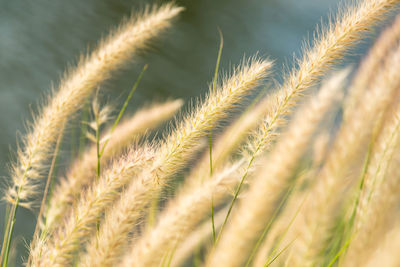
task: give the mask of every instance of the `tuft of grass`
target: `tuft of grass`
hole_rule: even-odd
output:
[[[251,105],[242,109],[240,105],[271,76],[273,61],[256,56],[246,59],[229,73],[219,76],[223,42],[221,30],[214,75],[207,95],[165,129],[165,134],[151,139],[146,133],[172,117],[183,104],[182,100],[169,101],[143,108],[126,120],[125,111],[147,68],[146,64],[121,107],[117,116],[103,135],[102,130],[109,122],[110,108],[100,106],[99,93],[92,99],[94,90],[151,39],[160,34],[183,9],[171,3],[146,9],[141,14],[126,21],[61,81],[57,92],[53,93],[34,121],[17,153],[17,159],[10,173],[11,184],[5,197],[8,202],[0,260],[2,267],[11,266],[16,252],[14,230],[19,207],[30,207],[42,194],[39,214],[33,239],[29,246],[28,267],[55,266],[103,267],[120,266],[182,266],[187,259],[194,266],[334,266],[376,266],[377,262],[389,266],[397,266],[399,262],[395,252],[400,248],[397,238],[400,234],[398,207],[399,202],[400,124],[400,75],[400,17],[385,31],[352,77],[348,68],[333,73],[335,64],[400,2],[396,0],[366,0],[353,2],[325,27],[318,31],[312,44],[296,62],[277,90],[253,101]],[[63,178],[57,177],[58,156],[63,156],[60,144],[70,118],[86,105],[81,117],[86,121],[90,114],[88,103],[92,103],[93,120],[78,130],[93,142],[86,146],[83,137],[79,139],[80,155],[75,155]],[[233,111],[241,114],[217,137],[215,128],[223,128],[223,122]],[[166,188],[175,186],[175,179],[185,177],[181,188],[172,188],[170,196],[161,194]],[[308,93],[323,78],[319,91],[315,95]],[[326,123],[332,116],[336,115],[337,123]],[[343,105],[343,114],[333,107]],[[42,191],[41,183],[47,175],[47,180]],[[57,186],[51,194],[53,182]],[[342,93],[347,87],[349,95]]]

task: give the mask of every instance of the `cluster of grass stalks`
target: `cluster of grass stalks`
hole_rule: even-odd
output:
[[[18,208],[32,208],[34,203],[40,203],[36,229],[28,248],[27,266],[215,266],[399,266],[400,258],[396,252],[400,247],[400,217],[398,212],[400,185],[400,149],[400,93],[400,15],[385,29],[357,68],[336,69],[335,65],[382,20],[397,11],[398,0],[360,0],[349,3],[325,26],[320,29],[295,63],[293,69],[284,75],[283,83],[265,96],[261,94],[245,109],[242,104],[272,77],[273,61],[255,56],[243,59],[240,65],[220,76],[219,66],[223,49],[222,34],[215,71],[208,94],[187,112],[177,117],[162,137],[149,140],[147,133],[173,117],[183,104],[183,100],[173,100],[143,108],[130,118],[124,112],[147,69],[147,64],[138,77],[123,106],[113,109],[100,103],[97,87],[152,39],[168,28],[184,9],[172,4],[149,8],[127,20],[92,52],[67,73],[30,126],[17,153],[4,199],[8,206],[0,262],[3,267],[9,266]],[[89,101],[91,118],[83,132],[89,142],[86,150],[75,157],[63,177],[53,180],[54,171],[69,121]],[[223,129],[221,122],[229,118],[233,122]],[[235,121],[228,115],[238,114]]]

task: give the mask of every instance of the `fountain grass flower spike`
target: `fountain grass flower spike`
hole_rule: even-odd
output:
[[[55,142],[64,123],[79,110],[98,85],[110,77],[112,71],[120,67],[138,50],[146,47],[148,41],[170,25],[171,19],[181,12],[182,8],[169,4],[156,8],[148,8],[140,16],[133,16],[107,38],[88,56],[82,57],[76,68],[70,70],[61,81],[58,90],[47,100],[48,104],[43,107],[39,115],[35,119],[23,141],[23,144],[17,154],[17,159],[12,168],[11,174],[12,184],[7,191],[5,198],[12,205],[7,232],[7,240],[2,247],[7,247],[5,253],[6,262],[14,225],[16,213],[18,206],[29,207],[39,193],[39,186],[46,170],[46,162],[49,158]]]

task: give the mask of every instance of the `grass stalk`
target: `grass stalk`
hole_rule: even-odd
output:
[[[222,33],[220,29],[218,29],[220,38],[220,44],[218,52],[217,60],[214,75],[212,89],[212,93],[214,94],[216,89],[218,74],[221,56],[222,55],[223,43],[223,37]],[[209,149],[210,177],[212,177],[213,173],[213,164],[212,153],[213,144],[212,133],[212,129],[210,130]],[[212,196],[211,205],[211,211],[212,231],[213,241],[215,244],[216,240],[215,222],[214,213],[214,203],[213,198]]]
[[[39,231],[40,227],[39,226],[43,217],[44,209],[45,211],[46,202],[52,180],[52,179],[56,164],[56,160],[59,153],[60,147],[63,137],[63,132],[65,125],[65,121],[64,123],[62,129],[56,142],[56,144],[54,152],[49,171],[44,190],[43,197],[41,203],[37,221],[36,224],[33,236],[32,244],[35,244],[37,240],[39,237]],[[29,254],[28,260],[26,266],[30,266],[31,258],[31,254]]]
[[[208,95],[203,105],[199,106],[191,115],[185,118],[181,124],[162,142],[151,167],[143,171],[127,188],[119,200],[106,216],[105,221],[100,230],[100,235],[89,245],[94,251],[90,251],[91,257],[89,257],[92,262],[88,266],[98,263],[104,266],[109,266],[115,257],[119,257],[120,251],[116,250],[116,246],[121,247],[127,242],[127,233],[140,217],[144,209],[158,192],[168,184],[173,175],[179,171],[195,151],[197,142],[202,138],[208,135],[210,129],[214,128],[216,123],[227,116],[226,112],[242,101],[247,94],[264,80],[273,63],[269,61],[254,59],[246,61],[232,73],[230,77],[223,81],[214,94]],[[100,254],[94,249],[100,245],[103,249]],[[115,249],[107,249],[112,247]]]
[[[96,89],[136,52],[147,47],[148,40],[160,34],[183,9],[172,3],[146,8],[140,15],[127,20],[61,80],[58,91],[51,94],[28,128],[10,171],[11,181],[4,198],[7,202],[0,259],[0,267],[11,267],[16,264],[17,228],[22,207],[30,208],[39,196],[40,208],[33,235],[26,267],[106,267],[119,266],[174,267],[180,265],[196,252],[191,265],[208,267],[221,266],[238,267],[283,265],[292,267],[329,266],[397,266],[399,260],[395,258],[400,242],[391,242],[400,235],[398,208],[400,201],[400,170],[400,104],[400,74],[400,14],[379,39],[348,84],[350,68],[338,72],[322,82],[319,91],[294,113],[295,107],[350,49],[393,9],[400,6],[400,0],[353,0],[330,18],[327,25],[317,29],[311,45],[306,44],[301,57],[296,60],[275,91],[260,101],[256,100],[218,137],[216,132],[254,90],[264,83],[274,63],[255,57],[245,60],[231,72],[219,77],[224,40],[220,28],[218,52],[208,93],[162,134],[146,135],[176,113],[183,103],[180,99],[142,109],[125,122],[123,117],[149,65],[144,66],[111,121],[109,106],[101,108],[96,96],[92,103],[92,115],[88,105]],[[81,109],[81,129],[72,129],[71,151],[60,156],[68,120]],[[71,153],[74,158],[61,179],[57,179],[59,161]],[[186,178],[182,188],[176,189],[178,180]],[[52,187],[55,180],[60,181],[53,195]],[[92,143],[80,153],[89,139]],[[102,131],[107,120],[110,127]],[[344,93],[346,87],[351,90],[349,94]],[[201,153],[200,160],[192,158]]]
[[[100,177],[100,175],[101,169],[100,171],[101,166],[100,159],[101,159],[100,150],[100,126],[98,122],[98,118],[96,118],[96,125],[97,123],[96,130],[96,148],[97,160],[96,177],[97,181]]]
[[[252,261],[261,244],[271,227],[278,215],[278,214],[285,204],[290,195],[293,191],[295,187],[294,183],[287,191],[280,202],[270,219],[266,225],[263,231],[252,250],[248,259],[246,263],[245,267],[248,267]]]
[[[120,122],[115,130],[111,139],[102,155],[102,163],[109,163],[112,158],[117,158],[122,156],[125,148],[135,144],[140,138],[144,136],[147,131],[154,129],[164,122],[172,117],[183,105],[183,101],[179,99],[178,100],[166,101],[165,103],[153,104],[151,106],[142,108],[136,112],[129,118]],[[77,203],[81,194],[83,188],[91,185],[96,175],[96,147],[92,144],[83,155],[73,163],[65,178],[61,179],[61,183],[56,187],[54,196],[49,204],[46,216],[46,223],[45,228],[53,228],[60,223]],[[107,138],[109,130],[107,130],[102,138]]]
[[[284,189],[287,188],[292,172],[307,147],[311,137],[326,113],[342,96],[341,90],[349,70],[343,70],[335,75],[324,84],[317,96],[311,99],[308,105],[301,109],[281,139],[276,145],[274,149],[264,161],[264,165],[258,172],[249,190],[250,191],[235,215],[232,220],[229,228],[223,235],[219,235],[220,239],[216,247],[210,255],[206,266],[240,266],[244,264],[250,249],[249,242],[255,242],[264,228],[265,224],[273,213],[276,204]],[[250,168],[247,168],[243,177],[247,177]],[[234,198],[236,201],[239,190],[236,190]],[[238,186],[238,189],[243,185],[244,178]],[[233,206],[232,201],[230,207],[230,212]],[[282,155],[288,155],[283,158]]]
[[[98,118],[96,118],[96,142],[97,160],[97,164],[96,175],[97,179],[99,179],[101,174],[100,167],[101,169],[101,158],[104,152],[109,141],[112,137],[113,132],[114,132],[128,105],[142,78],[143,78],[144,74],[148,67],[147,63],[143,68],[132,88],[129,93],[111,129],[108,137],[105,141],[104,145],[102,146],[100,151],[100,124],[98,120]]]
[[[132,88],[121,109],[110,131],[110,136],[105,142],[101,149],[101,151],[99,154],[100,158],[104,153],[104,151],[111,137],[117,126],[125,111],[127,107],[129,102],[133,96],[133,95],[137,88],[140,82],[144,75],[144,74],[148,67],[148,64],[146,64],[143,68],[137,79]]]
[[[4,236],[8,237],[4,239],[6,240],[4,247],[5,247],[4,253],[3,264],[2,266],[5,267],[9,266],[8,265],[9,256],[11,244],[11,242],[14,230],[14,227],[16,219],[16,214],[19,204],[19,198],[17,198],[14,205],[12,207],[10,217],[10,223],[7,230],[6,235]]]
[[[289,243],[276,255],[269,261],[266,262],[264,266],[265,267],[267,267],[271,265],[278,257],[292,245],[295,240],[294,238],[290,243]]]
[[[4,234],[3,238],[2,247],[0,255],[0,265],[3,261],[3,258],[6,246],[6,241],[8,237],[8,230],[11,224],[11,208],[10,210],[11,205],[7,203],[6,205],[5,220],[4,228],[3,230]]]

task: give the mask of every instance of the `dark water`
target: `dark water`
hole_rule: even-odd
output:
[[[177,2],[187,8],[167,34],[153,42],[146,52],[135,58],[132,63],[103,86],[104,91],[112,103],[118,103],[127,93],[145,63],[149,63],[149,68],[131,104],[130,112],[144,103],[167,98],[182,98],[187,99],[204,94],[213,75],[219,40],[218,26],[224,35],[224,47],[221,68],[227,70],[233,65],[238,64],[244,55],[249,56],[256,53],[276,60],[276,77],[279,81],[282,66],[291,64],[293,54],[298,54],[304,40],[321,20],[326,20],[330,10],[335,10],[338,0],[188,0]],[[24,121],[31,119],[31,110],[36,110],[38,101],[44,98],[51,87],[52,82],[57,85],[58,80],[68,64],[74,64],[80,53],[91,47],[126,15],[144,6],[145,1],[111,0],[34,0],[0,0],[0,162],[1,166],[0,175],[8,179],[7,164],[10,159],[9,152],[16,149],[17,131],[24,133]],[[20,237],[19,247],[23,249],[23,237],[29,240],[34,228],[35,216],[33,212],[20,209],[18,214],[15,234]],[[3,205],[0,211],[0,233],[2,237],[4,211]],[[349,60],[357,63],[357,56]]]

